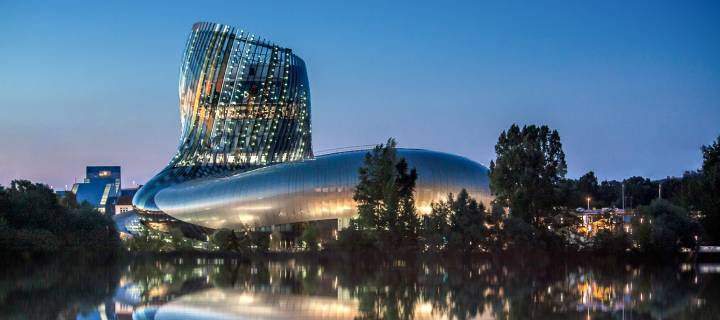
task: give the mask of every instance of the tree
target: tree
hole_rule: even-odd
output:
[[[126,247],[130,250],[140,252],[144,251],[149,252],[157,252],[170,251],[173,249],[170,244],[163,241],[161,237],[151,233],[152,232],[143,232],[132,237],[125,242]]]
[[[248,233],[250,240],[251,244],[251,248],[256,252],[265,252],[269,250],[270,244],[270,235],[268,232],[258,231],[252,231]]]
[[[548,214],[553,205],[554,199],[554,189],[565,175],[567,170],[564,153],[558,132],[543,125],[539,127],[534,125],[525,126],[521,129],[514,123],[508,130],[501,133],[495,146],[496,158],[490,165],[490,187],[498,202],[502,205],[510,207],[512,215],[520,218],[527,222],[537,223],[540,216]]]
[[[416,244],[419,220],[415,207],[413,194],[417,177],[417,173],[414,168],[408,171],[408,165],[404,158],[398,158],[396,150],[396,142],[391,137],[385,145],[379,145],[366,154],[362,165],[359,170],[359,182],[355,189],[353,198],[358,206],[358,217],[353,223],[356,228],[366,231],[376,238],[378,245],[398,245],[411,246]]]
[[[65,207],[70,209],[74,209],[79,207],[75,193],[71,192],[66,192],[62,198],[60,199],[60,203]]]
[[[303,231],[300,237],[300,239],[304,244],[306,248],[315,251],[318,247],[318,229],[312,224],[306,223]]]
[[[486,221],[493,221],[494,217],[488,215],[483,204],[470,197],[467,191],[463,188],[456,198],[450,193],[447,200],[431,204],[432,209],[430,214],[423,217],[421,232],[423,243],[427,250],[433,252],[441,251],[446,248],[459,251],[471,252],[479,249],[488,242],[489,233],[485,225]],[[497,217],[497,224],[502,216],[501,212]]]
[[[500,240],[502,231],[502,227],[503,221],[506,216],[505,208],[494,200],[491,204],[490,212],[486,216],[486,221],[489,226],[488,234],[485,241],[491,246],[496,246],[500,244]]]
[[[449,239],[449,246],[454,249],[468,252],[478,250],[487,236],[485,225],[485,218],[486,214],[484,205],[471,198],[464,188],[458,195],[456,200],[452,202],[452,194],[447,201],[451,202],[452,215],[450,217],[451,225],[450,227],[451,231]]]
[[[101,252],[113,252],[120,247],[119,237],[114,223],[110,217],[99,212],[89,205],[65,205],[61,204],[54,192],[46,185],[23,180],[14,180],[8,189],[0,188],[0,235],[0,249],[11,251],[53,251],[63,249],[82,250]]]
[[[250,251],[250,239],[245,230],[242,230],[237,232],[233,230],[225,228],[217,230],[210,235],[210,243],[218,247],[218,249],[222,251],[240,252],[244,253]]]
[[[536,230],[532,225],[517,217],[511,217],[504,220],[504,225],[500,237],[500,241],[503,245],[514,246],[518,248],[522,248],[532,243],[536,238]]]
[[[582,193],[584,197],[588,197],[595,198],[598,192],[599,187],[598,185],[598,181],[593,171],[589,171],[589,172],[579,178],[577,185],[578,191]]]
[[[702,207],[704,217],[703,222],[706,233],[709,240],[717,243],[720,242],[720,233],[716,232],[720,229],[720,135],[712,145],[702,146],[703,160],[702,170],[704,178],[703,182],[705,198],[703,202]]]
[[[578,181],[573,179],[562,179],[558,184],[555,190],[555,202],[557,205],[572,209],[583,206],[584,199],[583,195],[579,192],[577,187]]]
[[[11,182],[11,186],[8,190],[9,203],[10,207],[6,215],[8,225],[15,228],[41,229],[45,229],[57,235],[64,231],[69,218],[66,210],[60,205],[56,196],[52,190],[46,185],[33,183],[26,180],[16,180]]]
[[[107,251],[121,246],[115,223],[109,216],[99,212],[91,205],[85,203],[70,212],[70,218],[67,224],[67,228],[64,232],[70,233],[73,236],[65,238],[75,240],[68,245],[87,250],[100,251]]]
[[[181,228],[177,227],[171,227],[168,233],[169,238],[172,244],[174,250],[177,251],[191,250],[193,249],[191,241],[185,235]]]
[[[613,180],[611,181],[606,180],[598,184],[595,173],[591,171],[576,180],[572,179],[562,179],[556,189],[556,204],[571,209],[586,206],[587,197],[591,197],[591,205],[599,207],[608,207],[619,206],[621,197],[621,182]]]
[[[620,207],[622,204],[622,185],[619,181],[613,180],[606,180],[601,182],[598,189],[597,193],[595,197],[600,204],[600,206],[607,207]]]
[[[670,253],[677,252],[681,247],[691,248],[696,245],[695,236],[699,235],[701,231],[700,225],[689,217],[687,210],[662,199],[657,199],[652,201],[650,205],[641,208],[639,216],[634,221],[635,238],[643,251],[658,254],[667,252]]]
[[[0,235],[4,233],[5,229],[7,229],[7,216],[9,213],[11,207],[9,194],[3,186],[0,186]]]
[[[631,247],[631,242],[628,236],[629,235],[622,231],[615,231],[615,232],[604,229],[599,231],[598,231],[593,240],[593,245],[594,249],[599,253],[608,254],[614,254],[623,253],[627,249]]]
[[[705,204],[709,202],[710,195],[706,193],[705,182],[705,177],[701,169],[694,171],[687,171],[684,173],[682,178],[679,203],[693,212],[704,211]]]
[[[626,206],[630,208],[636,208],[634,207],[649,205],[652,200],[657,198],[658,194],[658,184],[653,182],[649,179],[638,176],[633,176],[623,181],[623,184],[625,184]]]
[[[661,185],[662,191],[662,198],[670,201],[676,204],[682,204],[682,178],[668,176],[668,177],[657,182]]]
[[[447,201],[439,201],[441,202],[431,204],[431,210],[430,214],[424,216],[422,220],[421,230],[420,234],[425,250],[432,252],[438,252],[445,249],[450,233],[450,228],[449,217],[453,214],[452,209],[452,204],[454,201],[450,194]]]
[[[415,168],[408,171],[408,165],[405,159],[401,158],[396,165],[398,176],[396,183],[398,188],[399,209],[399,229],[403,244],[413,246],[417,244],[418,233],[420,225],[420,220],[416,210],[414,198],[414,193],[417,177],[417,173]]]

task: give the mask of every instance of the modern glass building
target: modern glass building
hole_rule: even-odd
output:
[[[144,185],[135,195],[132,205],[143,214],[168,215],[176,219],[206,228],[238,228],[242,225],[265,227],[312,221],[336,221],[341,228],[357,213],[352,199],[353,189],[358,181],[358,169],[367,150],[344,152],[314,157],[311,144],[310,95],[305,63],[289,49],[284,48],[233,27],[214,23],[196,23],[190,34],[180,70],[179,94],[180,98],[181,133],[178,150],[166,168]],[[487,204],[490,200],[487,168],[463,157],[420,149],[398,149],[398,155],[407,159],[410,166],[417,169],[416,203],[421,213],[429,212],[431,203],[445,199],[449,193],[457,193],[464,188],[474,197]]]
[[[83,182],[74,184],[71,191],[76,195],[77,203],[86,202],[97,208],[99,211],[112,213],[115,201],[120,196],[121,188],[121,166],[86,166],[86,176]]]

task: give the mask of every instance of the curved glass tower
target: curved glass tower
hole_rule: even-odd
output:
[[[169,166],[233,169],[245,169],[268,165],[274,163],[312,158],[310,119],[310,102],[308,80],[304,62],[291,51],[229,26],[209,23],[196,23],[188,39],[180,73],[179,87],[181,126],[180,146]]]
[[[186,222],[209,228],[237,228],[244,224],[258,227],[317,220],[348,219],[356,214],[351,192],[358,181],[358,171],[365,151],[347,152],[314,157],[312,153],[309,86],[304,61],[289,50],[230,26],[212,23],[195,23],[188,39],[180,71],[179,89],[181,132],[178,150],[167,166],[136,193],[132,203],[141,212],[166,214]],[[424,150],[398,149],[398,155],[407,159],[410,166],[416,167],[419,175],[416,193],[416,202],[421,212],[429,211],[430,204],[466,187],[471,195],[486,203],[490,201],[487,169],[479,164],[458,156]]]

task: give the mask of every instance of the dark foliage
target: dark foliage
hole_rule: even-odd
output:
[[[0,249],[7,251],[30,251],[49,252],[59,250],[81,250],[115,252],[120,246],[120,241],[114,224],[111,218],[99,212],[85,203],[78,206],[72,197],[60,202],[52,190],[46,185],[33,183],[23,180],[17,180],[12,182],[9,189],[0,188]]]
[[[366,235],[372,239],[377,248],[384,250],[392,250],[396,248],[414,248],[417,244],[419,221],[414,202],[414,192],[417,175],[415,168],[409,170],[406,160],[397,157],[395,140],[389,139],[385,145],[379,145],[365,155],[363,164],[359,170],[359,183],[356,187],[353,197],[358,206],[358,218],[354,220],[350,229],[365,231]]]
[[[720,135],[713,144],[702,147],[703,160],[702,171],[702,178],[695,183],[700,185],[701,193],[697,202],[697,206],[703,216],[702,222],[705,229],[707,239],[715,244],[720,244],[720,148]]]
[[[641,213],[636,217],[634,222],[635,238],[642,251],[651,254],[661,254],[678,252],[679,248],[691,248],[695,247],[696,243],[695,237],[701,235],[701,228],[700,224],[689,217],[687,210],[679,206],[674,205],[668,201],[664,200],[654,200],[650,205],[641,209]]]
[[[546,126],[539,126],[532,125],[521,128],[514,124],[507,130],[502,132],[495,147],[496,153],[496,160],[490,163],[490,188],[499,204],[510,207],[511,215],[518,217],[529,223],[537,224],[540,217],[550,215],[552,211],[555,190],[566,173],[567,168],[559,134],[556,130],[551,130]]]
[[[489,244],[489,231],[485,224],[490,217],[487,213],[483,204],[470,197],[464,188],[455,199],[451,193],[447,200],[432,204],[431,213],[424,217],[421,226],[421,241],[426,251],[437,252],[446,249],[455,251],[470,252],[482,250]]]

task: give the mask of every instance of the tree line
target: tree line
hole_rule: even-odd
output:
[[[80,250],[86,252],[115,252],[122,246],[113,221],[110,217],[99,212],[87,203],[78,204],[72,193],[60,200],[53,191],[46,185],[23,180],[14,180],[8,188],[0,186],[0,250],[7,253],[12,252],[54,252],[62,250]]]
[[[502,132],[495,147],[496,159],[490,164],[490,189],[495,198],[488,209],[462,189],[457,195],[449,194],[447,199],[433,204],[430,214],[420,216],[415,208],[413,193],[418,174],[405,160],[397,155],[395,139],[391,139],[368,152],[359,171],[359,181],[354,196],[359,214],[329,247],[349,251],[375,249],[383,252],[402,250],[440,252],[454,251],[483,252],[519,247],[540,247],[551,249],[621,253],[631,252],[660,255],[720,240],[715,233],[720,222],[720,137],[711,145],[702,147],[703,167],[680,178],[672,178],[656,181],[640,177],[632,177],[621,181],[598,181],[593,171],[576,180],[566,178],[567,167],[559,133],[546,126],[513,126]],[[591,233],[585,229],[579,216],[572,212],[590,197],[592,207],[619,207],[622,201],[621,190],[624,184],[627,208],[635,208],[633,217],[624,217],[608,213],[600,215],[602,229]],[[657,199],[657,184],[663,184],[663,199]]]
[[[522,217],[525,222],[541,228],[551,225],[557,215],[577,207],[584,207],[583,201],[589,198],[592,206],[620,207],[623,201],[623,183],[625,190],[625,203],[631,208],[637,209],[632,221],[633,228],[616,230],[611,234],[603,233],[601,239],[591,239],[600,242],[614,238],[628,245],[616,246],[620,249],[630,247],[644,251],[675,251],[682,247],[693,247],[699,242],[713,243],[719,240],[716,233],[720,212],[720,136],[713,144],[702,147],[703,165],[700,170],[686,173],[682,178],[668,178],[661,181],[654,181],[640,177],[632,177],[622,181],[605,181],[599,184],[593,171],[576,180],[565,179],[566,165],[558,132],[545,126],[526,126],[522,128],[514,124],[501,134],[495,149],[497,158],[491,165],[490,187],[496,197],[495,201],[509,208],[511,216]]]
[[[640,177],[600,182],[592,171],[577,179],[566,178],[567,167],[559,133],[546,126],[512,126],[500,134],[495,149],[497,158],[490,163],[490,189],[495,198],[488,206],[474,199],[464,190],[432,205],[429,214],[422,215],[417,212],[414,195],[418,173],[397,153],[395,140],[391,139],[369,151],[358,171],[359,179],[353,198],[357,204],[358,214],[349,227],[337,233],[337,241],[323,241],[324,247],[349,252],[357,250],[448,252],[484,252],[519,247],[538,247],[567,250],[597,250],[607,252],[644,252],[661,254],[695,246],[699,243],[717,243],[720,239],[716,231],[720,225],[720,137],[710,145],[701,147],[703,166],[697,170],[658,181]],[[0,247],[5,251],[55,251],[63,249],[115,250],[121,244],[112,219],[86,204],[78,204],[72,192],[61,199],[46,185],[17,180],[7,188],[0,186]],[[240,230],[220,229],[209,235],[206,249],[244,253],[263,252],[276,245],[282,236],[244,227]],[[175,234],[160,236],[150,231],[126,242],[126,248],[136,251],[180,251],[197,249],[197,243]],[[621,207],[624,184],[626,208],[634,208],[635,214],[629,222],[606,212],[600,215],[604,228],[591,233],[584,230],[580,218],[571,212],[590,198],[592,207]],[[294,227],[291,232],[304,248],[314,250],[320,248],[319,230],[310,224]],[[662,199],[657,199],[658,185],[662,185]]]

